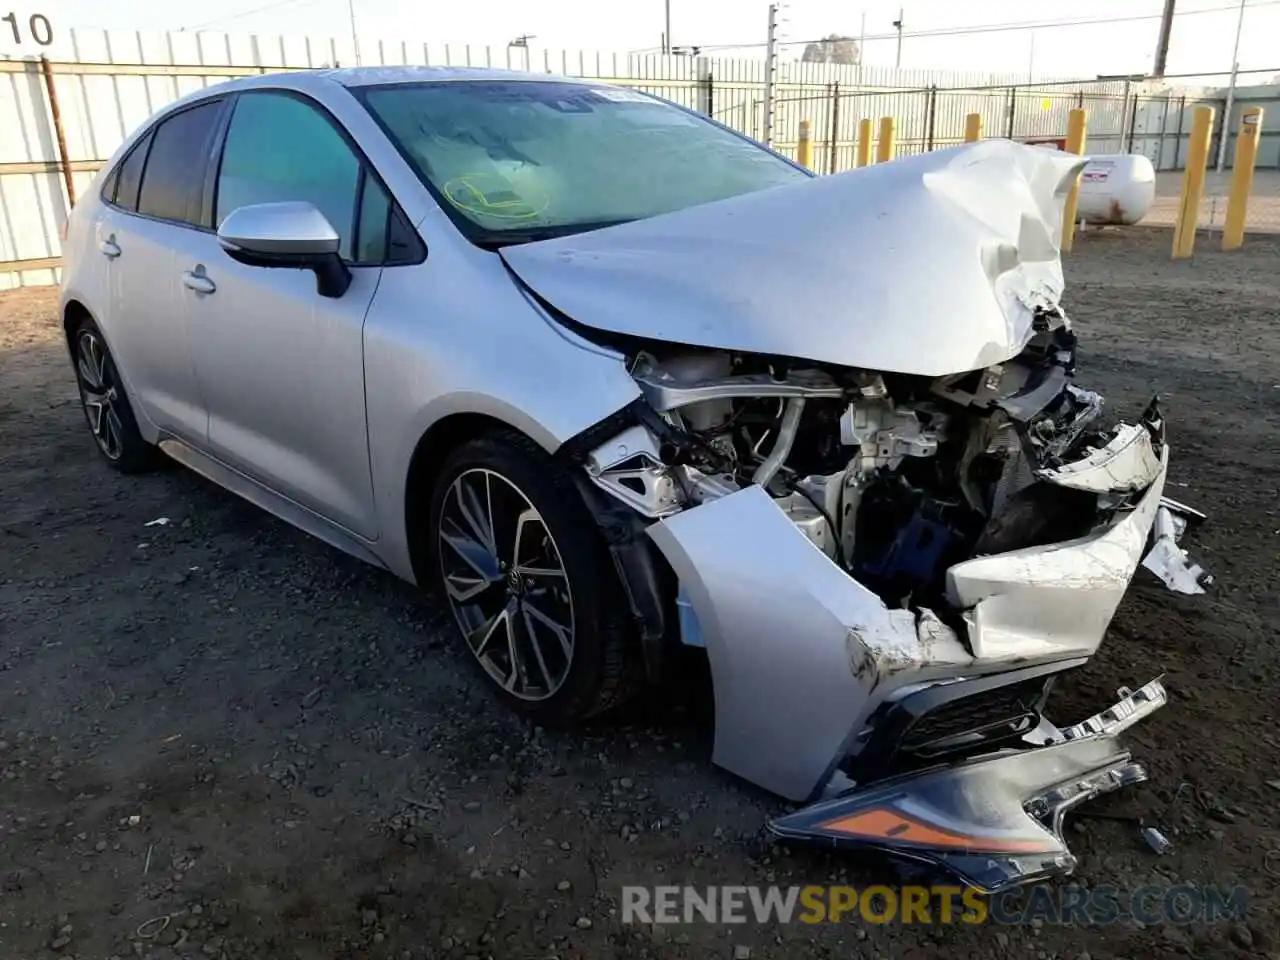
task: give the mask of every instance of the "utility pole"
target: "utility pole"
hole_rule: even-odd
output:
[[[777,54],[776,49],[777,15],[780,7],[776,2],[768,6],[768,17],[763,115],[763,143],[771,147],[772,141],[774,120],[776,65]]]
[[[673,45],[672,40],[670,10],[670,0],[665,0],[665,15],[664,54],[671,54]]]
[[[1166,0],[1160,24],[1158,40],[1152,72],[1152,77],[1161,78],[1165,73],[1176,0]]]
[[[895,68],[900,68],[901,64],[901,60],[904,20],[904,12],[902,7],[899,8],[899,18],[892,23],[897,32],[897,46],[895,64]]]
[[[354,6],[354,0],[348,0],[348,5],[350,22],[351,34],[356,65],[360,66],[362,62],[357,32],[356,21]]]
[[[1237,28],[1232,60],[1232,69],[1228,91],[1225,102],[1219,142],[1216,168],[1220,173],[1224,168],[1227,143],[1230,135],[1232,121],[1231,117],[1238,74],[1238,52],[1242,31],[1245,8],[1245,0],[1240,0]]]

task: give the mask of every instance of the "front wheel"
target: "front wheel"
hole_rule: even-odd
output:
[[[620,582],[599,530],[564,468],[523,435],[499,430],[461,445],[449,455],[435,487],[430,517],[437,581],[469,652],[498,695],[512,708],[542,723],[564,723],[597,714],[620,703],[633,688],[636,670],[634,645],[629,642],[630,621]]]

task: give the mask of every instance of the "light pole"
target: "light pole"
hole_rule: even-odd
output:
[[[1246,0],[1240,0],[1237,27],[1233,52],[1231,73],[1228,91],[1225,103],[1216,166],[1217,171],[1221,172],[1224,168],[1227,143],[1230,135],[1231,125],[1231,116],[1238,73],[1238,54],[1242,31]]]
[[[664,0],[665,14],[664,53],[669,55],[672,51],[671,21],[670,6],[670,0]]]
[[[767,147],[772,145],[774,123],[776,66],[777,56],[776,46],[777,16],[780,5],[776,2],[769,6],[768,15],[763,116],[763,131],[762,140]]]
[[[348,0],[348,6],[353,49],[356,65],[360,66],[362,62],[357,32],[354,4],[354,0]]]
[[[900,68],[902,47],[904,19],[904,12],[902,7],[900,7],[898,19],[893,22],[893,26],[897,32],[897,44],[895,64],[895,69]]]

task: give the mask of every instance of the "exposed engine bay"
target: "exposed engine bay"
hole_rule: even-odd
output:
[[[964,559],[1082,537],[1127,508],[1159,470],[1162,441],[1154,400],[1140,427],[1102,428],[1102,397],[1073,384],[1076,340],[1065,317],[1043,314],[1040,331],[1018,358],[985,369],[939,378],[820,368],[815,365],[709,351],[639,352],[631,367],[654,415],[644,424],[658,444],[612,463],[591,463],[595,482],[648,517],[657,518],[716,499],[753,484],[760,486],[818,549],[893,607],[927,607],[945,617],[947,569]],[[1088,453],[1105,465],[1117,444],[1138,448],[1136,431],[1145,432],[1144,462],[1118,487],[1104,468],[1089,470],[1075,464]]]
[[[1074,384],[1076,339],[1064,314],[1038,311],[1035,334],[1016,357],[982,369],[937,377],[849,369],[742,353],[647,345],[627,356],[642,395],[610,439],[582,456],[590,481],[633,511],[677,575],[680,639],[707,649],[716,690],[716,763],[785,797],[820,801],[770,824],[777,836],[880,849],[943,867],[988,891],[1070,871],[1074,863],[1061,833],[1062,813],[1079,802],[1147,777],[1117,739],[1120,732],[1167,702],[1156,679],[1087,720],[1060,728],[1043,714],[1050,685],[1094,653],[1140,561],[1177,592],[1199,593],[1210,579],[1176,543],[1188,524],[1204,517],[1162,496],[1168,461],[1163,417],[1154,399],[1136,423],[1103,424],[1103,398]]]

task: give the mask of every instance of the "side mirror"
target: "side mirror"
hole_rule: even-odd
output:
[[[311,269],[317,277],[317,292],[323,297],[340,298],[351,285],[351,273],[339,255],[340,237],[326,217],[310,202],[290,201],[258,204],[237,208],[224,219],[217,232],[220,244],[230,257],[245,265],[274,268]]]

